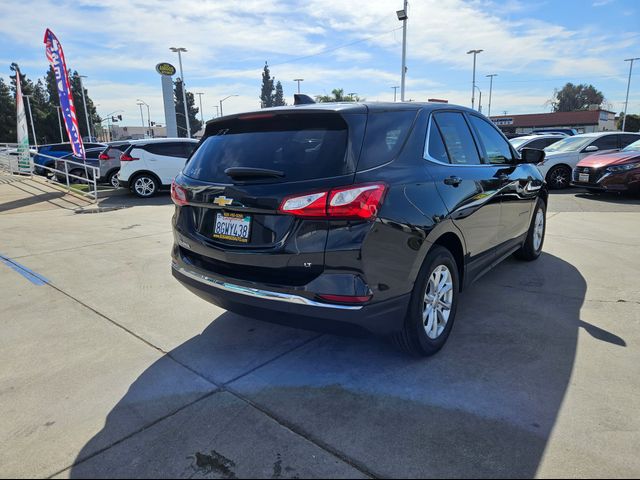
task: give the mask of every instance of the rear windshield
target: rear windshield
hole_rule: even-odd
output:
[[[278,115],[264,114],[256,114],[208,125],[207,130],[208,137],[202,142],[189,161],[183,173],[192,178],[203,181],[221,183],[234,183],[232,179],[224,171],[231,167],[242,167],[275,170],[284,174],[281,178],[261,178],[260,181],[279,182],[299,181],[337,176],[353,173],[353,168],[346,160],[348,136],[348,126],[341,116],[334,114],[282,114]]]

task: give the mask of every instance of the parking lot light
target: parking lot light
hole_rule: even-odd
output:
[[[170,51],[178,53],[179,60],[180,76],[182,85],[182,92],[184,109],[185,115],[187,135],[191,139],[191,132],[189,119],[188,112],[186,92],[186,88],[184,78],[181,56],[181,52],[187,52],[187,49],[182,47],[170,47]]]
[[[475,50],[471,50],[466,53],[469,54],[473,54],[473,73],[472,94],[472,104],[471,108],[474,109],[475,107],[475,96],[476,80],[475,82],[476,74],[476,60],[477,54],[478,54],[484,51],[481,49],[477,49]]]
[[[622,131],[624,132],[626,123],[627,111],[629,95],[631,79],[633,64],[635,60],[640,60],[640,56],[635,58],[626,59],[623,61],[628,62],[626,61],[630,62],[630,67],[628,81],[626,96],[624,114],[622,127]]]
[[[492,94],[492,90],[493,78],[499,75],[497,74],[490,74],[485,76],[490,78],[490,88],[489,97],[488,112],[487,116],[490,117],[491,111]]]

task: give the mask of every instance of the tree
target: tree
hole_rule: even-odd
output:
[[[628,114],[627,119],[625,125],[625,130],[623,131],[630,132],[640,132],[640,115],[632,114]],[[624,117],[624,113],[621,112],[616,125],[618,130],[622,130],[622,125]]]
[[[179,137],[187,137],[187,130],[184,112],[184,106],[182,90],[182,83],[181,78],[175,81],[174,98],[176,114],[176,118]],[[192,136],[202,128],[202,122],[196,117],[200,110],[195,105],[195,101],[194,94],[187,91],[186,96],[190,127]]]
[[[280,81],[277,81],[275,89],[275,92],[273,106],[286,106],[286,102],[284,99],[283,87]]]
[[[267,61],[265,64],[262,74],[262,83],[260,99],[262,108],[268,108],[274,106],[275,95],[274,94],[274,84],[275,78],[272,78],[270,72]]]
[[[0,76],[0,142],[11,143],[15,143],[17,140],[17,126],[15,98],[6,82]]]
[[[561,90],[555,89],[552,99],[548,102],[552,105],[554,112],[568,112],[573,111],[588,110],[592,104],[600,106],[605,100],[603,93],[598,90],[592,85],[581,84],[575,85],[571,83],[567,83]]]
[[[345,96],[344,89],[333,89],[331,95],[316,96],[316,102],[359,102],[365,100],[354,94],[350,94]]]

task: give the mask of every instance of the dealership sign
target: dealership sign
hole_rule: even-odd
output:
[[[156,65],[156,70],[159,74],[164,75],[171,76],[175,75],[176,71],[176,68],[172,65],[168,63],[164,62]]]
[[[497,119],[492,119],[493,123],[498,126],[502,126],[511,125],[514,123],[513,118],[495,118]]]

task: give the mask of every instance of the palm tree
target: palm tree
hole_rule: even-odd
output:
[[[358,102],[364,100],[356,95],[349,95],[345,96],[343,88],[337,89],[337,88],[332,90],[332,95],[328,95],[316,96],[316,102]]]

